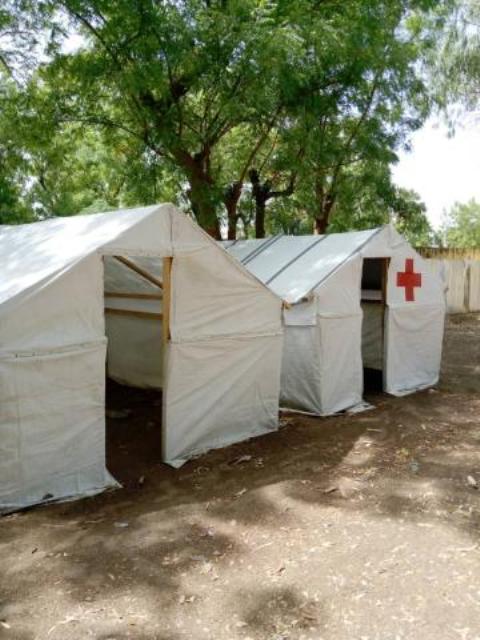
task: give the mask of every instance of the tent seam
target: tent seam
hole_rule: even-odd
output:
[[[382,231],[386,228],[383,226],[378,228],[371,234],[369,238],[351,252],[342,262],[338,264],[327,274],[317,283],[307,291],[305,295],[310,295],[313,291],[327,280],[331,276],[335,273],[345,264],[361,251],[368,243]]]
[[[301,251],[298,255],[283,266],[272,276],[267,280],[265,284],[268,285],[274,280],[289,267],[300,259],[304,255],[310,251],[313,248],[318,245],[329,236],[324,235],[307,247]]]

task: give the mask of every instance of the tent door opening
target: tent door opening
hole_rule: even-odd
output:
[[[364,392],[375,392],[382,391],[384,387],[384,358],[386,294],[389,258],[368,258],[363,260],[361,288],[361,304],[363,313],[362,332],[362,356],[364,371]]]
[[[164,360],[166,350],[163,345],[170,339],[169,323],[171,258],[151,260],[132,257],[113,256],[106,258],[104,303],[106,332],[108,342],[106,380],[106,459],[108,471],[123,485],[132,486],[142,481],[148,468],[162,460],[162,425]]]

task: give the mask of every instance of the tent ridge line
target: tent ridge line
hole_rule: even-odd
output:
[[[277,272],[266,281],[265,284],[268,285],[274,280],[289,267],[309,251],[320,243],[327,238],[327,234],[319,237],[316,241],[301,251],[297,256],[292,259],[286,264],[280,268]]]
[[[309,289],[308,294],[312,292],[339,269],[342,265],[349,261],[352,257],[362,250],[375,236],[385,229],[385,226],[381,226],[374,231],[363,243],[356,248],[339,264],[338,264],[318,282],[314,286]]]
[[[285,235],[282,233],[273,236],[265,241],[261,246],[256,248],[240,261],[244,266],[249,262],[257,257],[266,249],[272,246],[279,239]]]

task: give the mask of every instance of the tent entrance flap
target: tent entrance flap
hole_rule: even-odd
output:
[[[383,380],[384,358],[386,294],[389,258],[367,258],[363,260],[361,287],[361,303],[363,315],[362,328],[362,354],[364,373],[364,387],[366,391],[381,391],[384,387]]]
[[[107,360],[106,424],[107,428],[107,467],[117,480],[127,484],[134,480],[132,473],[141,477],[152,456],[158,461],[162,456],[162,420],[165,344],[169,339],[169,314],[171,258],[146,259],[141,257],[110,256],[105,258],[104,301],[105,319],[105,330],[108,341]]]

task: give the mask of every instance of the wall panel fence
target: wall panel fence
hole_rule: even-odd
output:
[[[420,248],[416,250],[425,258],[427,258],[433,270],[438,273],[443,279],[447,288],[446,294],[448,310],[451,313],[480,312],[480,249],[451,249],[429,248]]]

